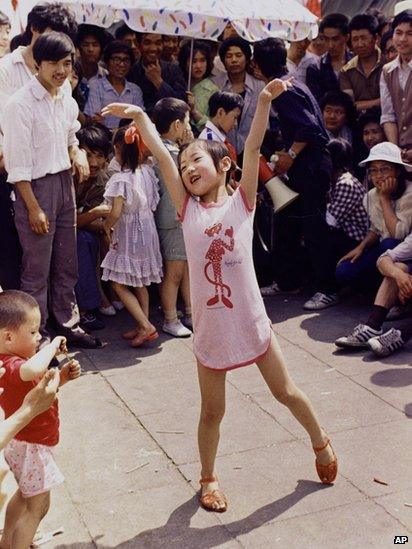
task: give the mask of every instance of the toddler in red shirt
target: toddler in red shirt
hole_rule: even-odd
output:
[[[64,478],[53,457],[52,449],[59,441],[59,423],[57,398],[49,409],[36,417],[14,437],[5,448],[4,453],[5,458],[18,483],[18,489],[8,504],[3,533],[0,543],[1,547],[29,547],[40,522],[47,512],[50,504],[50,490],[63,482]],[[6,390],[0,395],[0,403],[6,418],[13,414],[21,405],[26,394],[35,386],[46,371],[53,357],[61,351],[66,351],[66,339],[60,336],[36,353],[41,337],[39,332],[41,315],[37,302],[32,296],[20,291],[11,290],[0,293],[0,356],[5,372],[0,381],[0,386]],[[80,376],[81,371],[79,363],[72,359],[60,369],[60,385]]]

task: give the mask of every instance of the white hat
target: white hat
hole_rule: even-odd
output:
[[[412,167],[410,164],[403,162],[401,155],[401,149],[396,145],[392,143],[388,142],[382,142],[372,147],[367,158],[359,163],[359,166],[362,167],[371,162],[377,160],[385,161],[393,163],[402,165],[406,167]]]
[[[395,16],[404,11],[408,9],[412,9],[412,1],[410,0],[404,0],[395,4],[394,9],[394,14]]]

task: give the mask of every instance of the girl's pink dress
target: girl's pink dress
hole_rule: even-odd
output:
[[[271,336],[271,324],[266,312],[255,274],[252,256],[252,247],[254,208],[250,207],[243,190],[240,186],[232,196],[222,198],[216,203],[203,203],[188,195],[185,201],[181,217],[190,275],[190,287],[194,328],[194,352],[196,357],[204,366],[218,370],[228,370],[253,363],[267,351]]]

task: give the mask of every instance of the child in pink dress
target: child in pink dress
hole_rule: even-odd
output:
[[[111,281],[115,291],[137,324],[134,329],[122,335],[126,339],[130,339],[132,347],[137,347],[144,343],[158,338],[158,333],[149,320],[149,296],[147,288],[151,283],[160,283],[163,275],[159,240],[155,224],[154,215],[159,199],[157,179],[152,168],[141,162],[142,157],[138,134],[135,127],[127,129],[123,127],[116,131],[113,142],[116,158],[121,167],[121,171],[112,175],[107,184],[104,196],[111,206],[111,211],[105,221],[104,227],[110,238],[110,248],[102,263],[103,273],[102,279]]]
[[[288,374],[282,353],[271,329],[255,276],[252,255],[252,240],[260,147],[264,136],[272,100],[285,91],[292,83],[276,79],[268,83],[260,94],[251,129],[245,145],[242,177],[239,188],[229,197],[225,184],[233,164],[225,144],[211,141],[197,140],[182,149],[179,160],[179,172],[148,118],[140,108],[119,104],[112,104],[103,109],[103,114],[114,114],[120,117],[132,117],[145,142],[157,159],[172,200],[181,217],[189,267],[194,330],[194,351],[198,364],[198,374],[202,403],[198,432],[198,441],[201,464],[201,505],[215,511],[225,511],[228,504],[226,496],[220,489],[215,469],[215,460],[219,438],[219,427],[225,411],[225,377],[228,370],[256,363],[272,394],[288,408],[309,434],[316,456],[316,468],[322,482],[332,484],[337,474],[337,458],[308,398],[294,383]]]

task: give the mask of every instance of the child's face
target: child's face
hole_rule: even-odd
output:
[[[370,122],[363,127],[362,135],[363,141],[366,147],[370,150],[374,146],[384,141],[384,135],[382,127],[376,122]]]
[[[176,132],[176,141],[182,141],[186,132],[191,131],[190,120],[190,114],[188,111],[185,115],[185,116],[183,121],[179,120],[176,121],[176,126],[175,124]]]
[[[182,180],[185,187],[190,194],[201,197],[206,195],[212,191],[221,184],[224,184],[226,173],[225,171],[217,171],[212,158],[209,153],[202,148],[198,143],[194,142],[183,151],[180,161],[180,168]],[[228,159],[228,166],[230,169],[230,159]]]
[[[102,152],[98,150],[92,150],[85,146],[81,147],[86,153],[89,166],[90,173],[90,177],[96,177],[102,169],[103,170],[106,164],[106,158]]]
[[[241,109],[237,107],[231,111],[225,112],[223,108],[218,109],[218,123],[220,128],[227,134],[235,127],[239,118],[241,114]]]
[[[25,322],[18,327],[17,329],[8,331],[7,330],[5,347],[10,354],[18,356],[25,359],[29,359],[36,354],[41,338],[39,330],[41,317],[40,311],[37,307],[32,309],[28,309]]]
[[[50,91],[61,87],[65,81],[67,77],[70,77],[72,70],[72,57],[70,54],[59,61],[42,61],[38,69],[38,76],[41,83]]]

